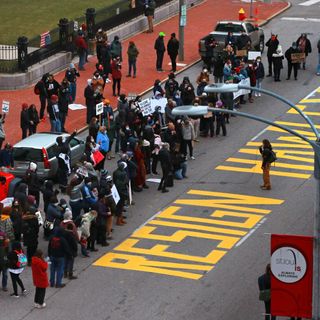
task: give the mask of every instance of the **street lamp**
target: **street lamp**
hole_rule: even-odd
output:
[[[316,140],[314,141],[305,136],[300,134],[286,126],[278,124],[270,120],[247,113],[227,109],[223,109],[224,113],[232,114],[244,117],[265,123],[279,128],[290,133],[291,134],[300,138],[310,144],[314,151],[314,177],[317,183],[316,186],[316,194],[314,216],[313,258],[313,287],[312,320],[320,320],[320,306],[319,302],[320,292],[319,274],[320,268],[320,258],[319,254],[320,246],[320,142],[319,133],[310,118],[294,104],[285,98],[271,91],[239,84],[212,84],[205,87],[204,91],[208,93],[215,93],[236,92],[241,89],[260,92],[271,96],[287,104],[296,110],[308,123],[316,136]],[[177,107],[172,110],[172,115],[191,115],[189,116],[204,115],[209,111],[222,112],[221,108],[216,108],[199,105],[197,106],[185,106]]]

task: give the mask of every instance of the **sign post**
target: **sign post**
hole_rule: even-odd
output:
[[[187,7],[185,1],[186,0],[179,0],[179,40],[180,44],[179,49],[179,59],[180,61],[184,61],[184,27],[186,26],[187,18]]]

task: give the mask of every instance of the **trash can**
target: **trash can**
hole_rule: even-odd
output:
[[[25,72],[26,72],[28,67],[27,63],[28,45],[29,42],[27,37],[23,36],[21,37],[19,37],[17,41],[18,55],[18,67],[20,71]]]

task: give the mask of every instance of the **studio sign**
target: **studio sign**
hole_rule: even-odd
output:
[[[281,247],[274,251],[271,257],[271,269],[274,276],[279,280],[286,283],[293,283],[297,282],[302,279],[306,272],[307,266],[306,260],[302,253],[298,250],[292,247]]]

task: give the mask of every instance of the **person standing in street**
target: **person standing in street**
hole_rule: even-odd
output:
[[[296,41],[298,49],[301,51],[299,52],[305,53],[305,57],[303,63],[303,70],[307,69],[306,68],[306,58],[308,55],[308,54],[312,52],[311,42],[310,41],[305,33],[302,33],[300,37]]]
[[[269,71],[267,77],[273,76],[272,75],[272,66],[273,62],[272,60],[272,56],[276,51],[279,44],[279,42],[277,36],[277,35],[272,34],[269,40],[265,44],[268,49],[267,51],[268,65],[268,69]]]
[[[179,48],[179,42],[176,37],[176,33],[172,33],[167,45],[167,51],[169,56],[171,60],[172,69],[171,70],[172,72],[176,72],[176,59],[178,54]]]
[[[271,285],[271,268],[269,263],[266,267],[266,269],[265,273],[258,278],[258,284],[260,293],[259,296],[259,300],[264,302],[265,306],[265,320],[276,320],[276,317],[270,314],[271,310],[271,297],[270,293]]]
[[[44,308],[46,307],[46,303],[44,301],[46,290],[46,289],[49,285],[48,277],[47,273],[48,265],[47,261],[45,261],[43,254],[43,252],[39,249],[37,249],[33,257],[32,258],[31,269],[32,267],[32,275],[34,286],[36,287],[34,300],[34,304],[35,308]]]
[[[87,81],[87,85],[84,91],[84,95],[86,103],[86,123],[89,124],[92,118],[95,114],[95,99],[94,95],[95,93],[92,84],[92,79],[88,79]]]
[[[254,66],[254,68],[256,79],[256,87],[257,89],[261,89],[261,85],[265,75],[265,72],[263,63],[261,61],[261,56],[257,57],[255,62],[253,66]],[[256,91],[255,92],[255,96],[261,96],[261,93]]]
[[[269,140],[265,139],[262,142],[262,146],[259,147],[259,150],[262,157],[262,163],[261,168],[263,171],[263,184],[260,189],[267,190],[271,190],[270,173],[270,171],[271,163],[276,160],[271,158],[273,158],[273,153],[271,144]]]
[[[22,105],[22,109],[20,115],[20,127],[22,131],[22,139],[24,139],[27,137],[28,129],[29,131],[30,121],[29,116],[28,105],[27,103],[23,103]]]
[[[288,74],[286,80],[290,80],[292,69],[293,67],[294,73],[294,79],[297,80],[297,76],[298,72],[299,62],[292,61],[292,54],[298,53],[300,52],[298,48],[297,47],[296,42],[293,42],[291,47],[290,48],[286,50],[285,55],[288,65]]]
[[[133,78],[136,78],[136,63],[139,52],[134,42],[130,40],[127,52],[128,58],[128,65],[129,67],[127,77],[131,77],[132,72],[133,70]]]
[[[317,43],[318,53],[318,62],[316,74],[318,76],[320,76],[320,38]]]
[[[40,119],[41,121],[44,117],[44,114],[46,107],[48,96],[46,87],[46,83],[48,76],[47,72],[46,74],[43,75],[40,81],[38,81],[34,88],[34,91],[36,95],[39,95],[40,105]]]
[[[68,107],[71,100],[71,88],[70,84],[67,79],[68,78],[64,78],[59,89],[58,96],[58,102],[60,117],[61,127],[61,131],[66,133],[65,124],[68,113]]]
[[[164,39],[165,33],[163,32],[159,32],[159,35],[155,42],[154,48],[156,51],[157,58],[156,61],[156,68],[158,72],[162,72],[163,71],[162,66],[163,62],[164,54],[166,50],[165,48]]]
[[[170,191],[166,188],[168,185],[168,181],[169,175],[172,171],[173,167],[172,164],[171,155],[169,149],[169,143],[164,142],[166,143],[163,143],[158,155],[162,170],[162,177],[160,183],[158,187],[158,191],[162,191],[162,193],[165,193]]]
[[[4,126],[6,115],[6,113],[2,113],[4,114],[0,114],[0,150],[2,149],[2,145],[5,140],[5,135]]]
[[[51,125],[51,127],[50,131],[53,133],[57,132],[60,133],[61,133],[61,129],[60,112],[58,102],[58,96],[56,95],[52,95],[48,104],[47,109],[48,112]]]
[[[274,80],[275,82],[279,82],[281,81],[280,77],[281,69],[283,69],[283,65],[282,61],[284,58],[282,50],[282,48],[279,44],[275,53],[273,53],[272,57],[274,72]]]

